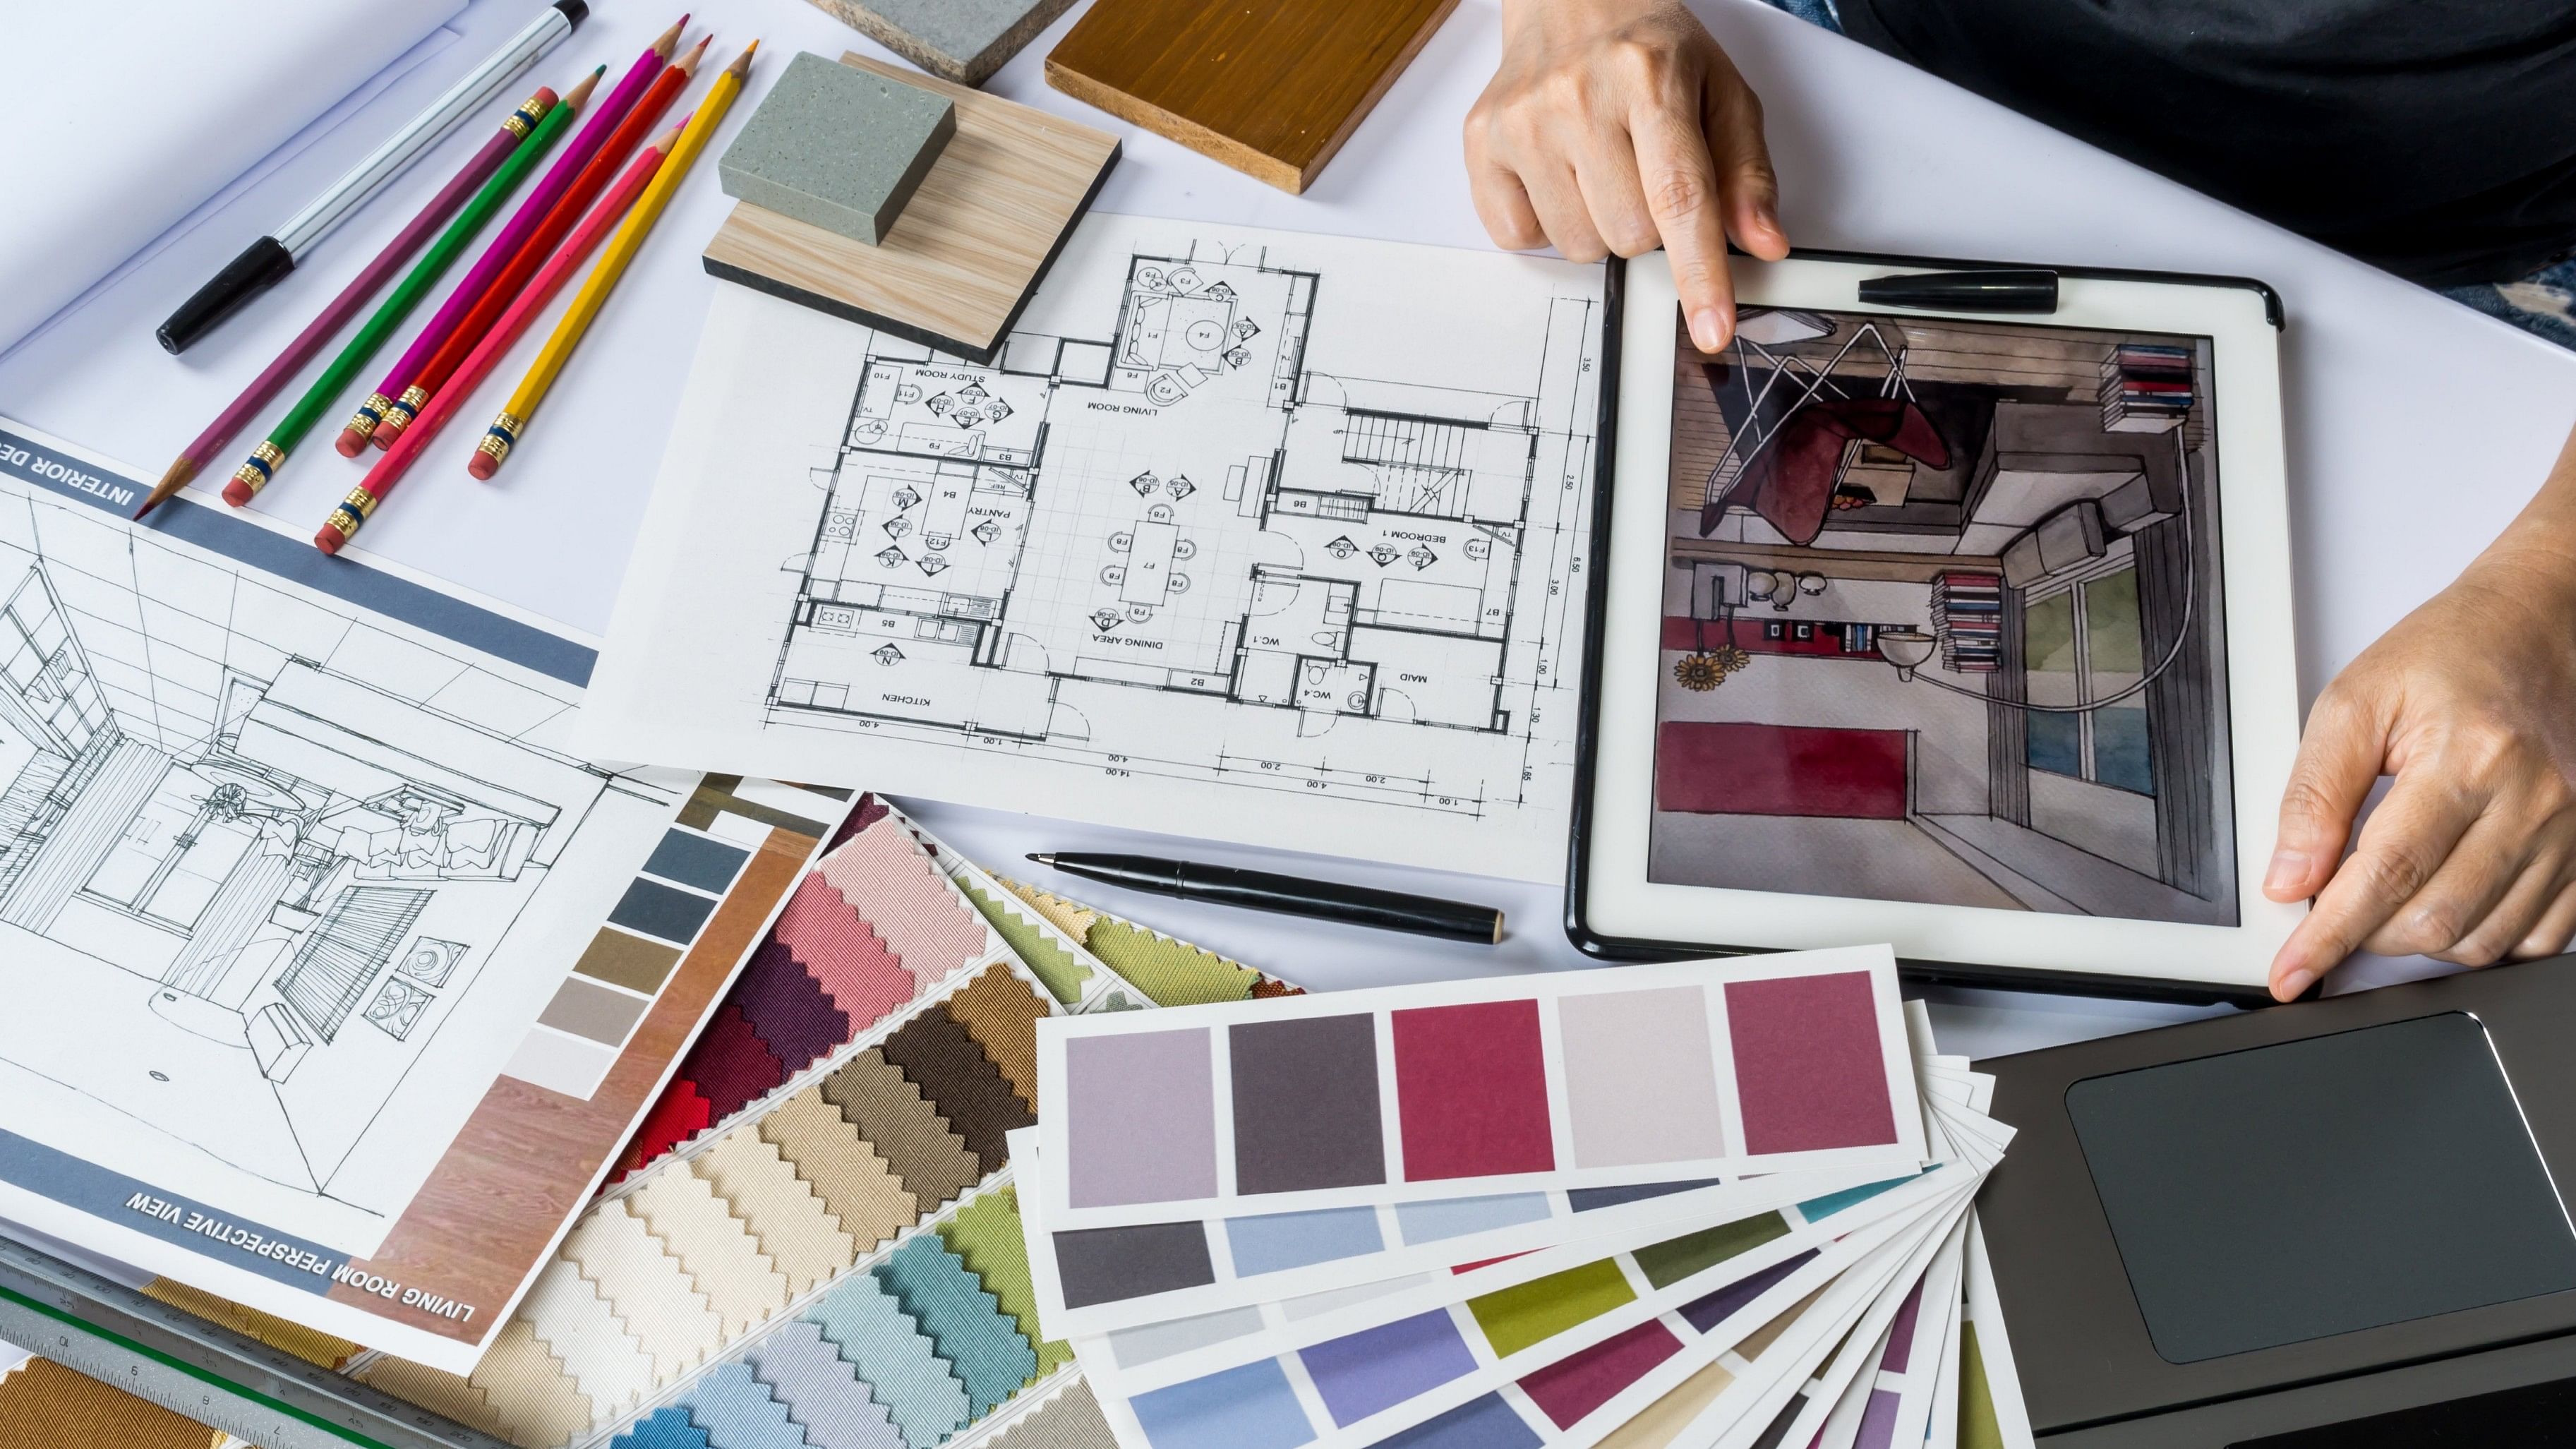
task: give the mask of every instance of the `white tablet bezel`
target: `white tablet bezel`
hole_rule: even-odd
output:
[[[2223,523],[2218,535],[2224,605],[2238,924],[2224,926],[1651,883],[1647,875],[1667,540],[1676,290],[1660,251],[1626,264],[1612,474],[1596,526],[1606,532],[1599,646],[1592,663],[1593,723],[1569,927],[1591,950],[1651,944],[1726,949],[1802,949],[1885,940],[1908,962],[2063,976],[2200,984],[2237,994],[2261,989],[2274,954],[2306,909],[2267,901],[2258,889],[2299,733],[2277,327],[2265,291],[2251,285],[2063,275],[2057,311],[2048,317],[1865,306],[1856,297],[1861,279],[1926,268],[1846,260],[1734,261],[1735,288],[1741,304],[1884,313],[1897,320],[1938,318],[2191,335],[2211,339]]]

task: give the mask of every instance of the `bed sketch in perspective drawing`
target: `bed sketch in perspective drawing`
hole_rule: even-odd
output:
[[[1579,659],[1579,579],[1592,475],[1601,308],[1598,270],[1414,247],[1093,217],[989,367],[874,331],[837,349],[847,379],[827,420],[829,442],[666,476],[657,508],[686,508],[699,487],[756,474],[770,538],[793,545],[746,601],[706,599],[769,642],[757,699],[675,686],[705,664],[669,637],[613,627],[599,688],[624,703],[639,671],[656,675],[655,697],[732,747],[711,757],[748,770],[866,761],[871,785],[987,804],[1031,781],[1072,814],[1086,800],[1124,817],[1187,801],[1254,842],[1419,857],[1420,845],[1456,843],[1462,866],[1546,877],[1559,871]],[[766,309],[757,369],[829,323],[728,293],[717,308]],[[592,746],[647,759],[679,757],[602,712]],[[735,441],[760,428],[758,389],[737,385],[721,429]]]
[[[470,651],[85,508],[0,485],[0,993],[0,1084],[13,1132],[274,1226],[358,1251],[372,1250],[529,1026],[572,954],[560,948],[567,920],[598,921],[678,803],[671,788],[586,766],[561,747],[578,690],[476,658]]]

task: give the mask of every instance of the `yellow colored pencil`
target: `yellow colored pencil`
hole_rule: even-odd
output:
[[[742,88],[759,43],[756,39],[717,77],[640,199],[623,221],[519,385],[469,459],[469,472],[479,480],[492,477],[520,436],[559,373]]]

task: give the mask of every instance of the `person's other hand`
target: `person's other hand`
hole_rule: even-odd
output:
[[[2335,679],[2315,702],[2283,804],[2278,843],[2263,889],[2275,901],[2316,900],[2278,955],[2269,978],[2275,998],[2290,1001],[2353,950],[2426,955],[2468,966],[2557,954],[2576,936],[2576,552],[2516,537],[2533,531],[2519,524],[2447,588],[2378,640]],[[2396,779],[2364,826],[2351,857],[2342,858],[2353,818],[2384,768]]]
[[[1503,61],[1465,122],[1466,159],[1478,214],[1497,244],[1529,250],[1550,243],[1575,262],[1642,254],[1660,244],[1667,250],[1693,341],[1703,352],[1719,352],[1732,334],[1735,306],[1725,258],[1727,237],[1758,258],[1779,259],[1789,247],[1777,219],[1777,184],[1763,140],[1760,102],[1703,26],[1675,0],[1503,0]]]

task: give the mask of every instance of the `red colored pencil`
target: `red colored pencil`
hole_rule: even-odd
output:
[[[679,135],[680,127],[672,127],[637,154],[560,250],[556,251],[427,403],[412,424],[318,530],[313,542],[326,553],[337,554],[449,420],[468,402],[474,389],[495,367],[606,236],[615,228],[655,174]]]
[[[403,395],[393,401],[370,437],[378,449],[388,449],[430,396],[434,395],[618,172],[640,140],[651,134],[662,113],[686,86],[709,42],[703,38],[692,52],[662,69],[555,204],[428,360],[422,364]],[[688,19],[685,15],[637,63],[665,61]]]
[[[303,367],[389,283],[410,259],[485,182],[528,134],[528,127],[515,111],[501,128],[395,237],[179,455],[134,515],[138,520],[179,491],[252,420]],[[556,102],[553,91],[543,90],[529,103],[541,112]]]

